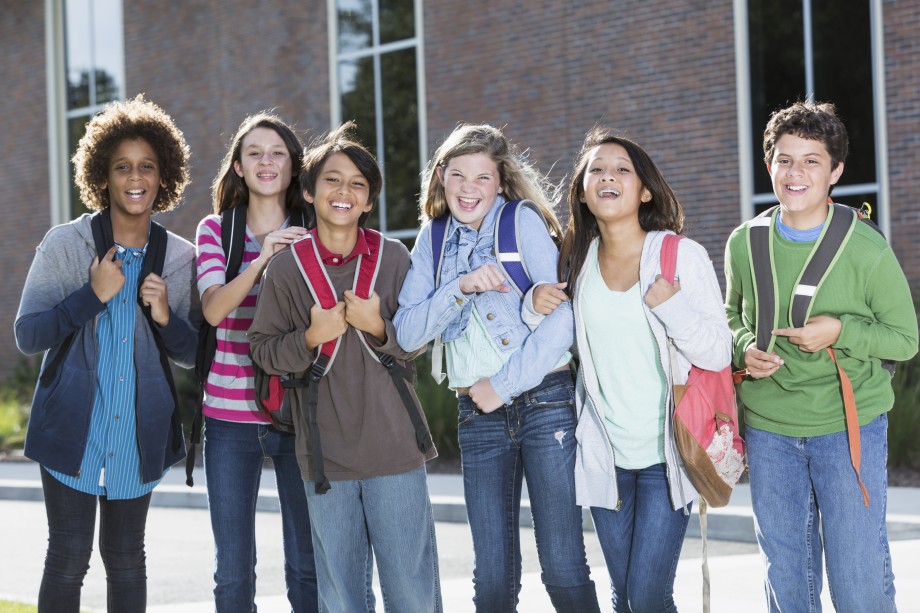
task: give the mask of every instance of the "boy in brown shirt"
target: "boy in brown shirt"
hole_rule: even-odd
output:
[[[328,611],[366,610],[373,595],[367,582],[367,561],[376,558],[378,575],[390,609],[404,611],[442,611],[435,537],[424,463],[437,455],[434,447],[418,442],[410,414],[413,409],[425,420],[411,385],[406,387],[413,406],[406,406],[381,357],[390,356],[411,372],[417,352],[407,353],[399,347],[391,320],[410,259],[406,247],[363,227],[381,190],[382,178],[378,163],[364,147],[349,138],[347,123],[305,153],[300,179],[305,199],[315,208],[316,224],[302,245],[278,254],[267,266],[250,336],[253,361],[268,373],[306,379],[324,344],[338,342],[328,371],[317,383],[316,421],[321,447],[321,466],[317,470],[307,388],[289,388],[296,431],[296,447],[307,494],[317,570],[321,608]],[[306,283],[298,250],[314,249],[337,303],[323,310]],[[380,258],[376,280],[367,299],[354,291],[363,258]],[[323,493],[325,477],[332,487]]]

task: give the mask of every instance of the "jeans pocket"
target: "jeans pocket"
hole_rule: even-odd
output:
[[[458,419],[458,428],[464,427],[472,422],[476,416],[477,413],[475,409],[470,406],[461,406],[459,410]]]

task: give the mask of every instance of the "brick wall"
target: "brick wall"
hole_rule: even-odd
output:
[[[328,61],[326,3],[320,0],[255,3],[232,0],[194,0],[178,3],[147,3],[126,0],[125,19],[126,84],[128,96],[143,92],[170,113],[184,133],[192,151],[192,182],[186,191],[185,203],[177,210],[157,220],[192,241],[198,221],[212,210],[210,187],[229,142],[245,115],[272,108],[302,134],[314,135],[329,129]]]
[[[889,173],[891,204],[891,239],[897,255],[915,294],[920,294],[920,118],[920,12],[916,4],[886,1],[884,5],[884,22],[887,110],[889,149]]]
[[[726,237],[740,221],[732,9],[729,2],[709,3],[691,0],[670,1],[665,12],[657,2],[545,2],[535,11],[531,3],[476,0],[461,3],[439,0],[425,3],[425,35],[429,146],[431,152],[458,121],[485,122],[504,127],[510,139],[529,149],[541,169],[559,179],[570,171],[585,132],[598,122],[623,131],[650,152],[685,208],[688,221],[687,234],[702,241],[720,271]]]
[[[0,37],[3,61],[3,94],[0,98],[0,114],[3,118],[0,176],[0,205],[3,209],[3,240],[0,244],[0,316],[0,381],[21,358],[14,341],[13,324],[25,278],[36,247],[50,226],[48,140],[45,72],[44,27],[44,2],[5,3],[0,20]]]

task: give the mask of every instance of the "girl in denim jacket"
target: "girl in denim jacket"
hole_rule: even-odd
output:
[[[531,209],[522,208],[518,229],[522,258],[533,281],[555,283],[558,252],[552,236],[560,233],[546,179],[511,145],[499,129],[486,125],[461,125],[442,143],[425,171],[421,201],[423,225],[411,255],[411,267],[399,296],[399,309],[394,318],[398,341],[405,350],[416,350],[439,336],[446,349],[449,386],[457,392],[459,409],[459,437],[467,511],[474,544],[474,601],[478,611],[515,611],[520,589],[521,563],[518,522],[522,479],[526,475],[543,581],[556,611],[599,611],[585,556],[580,510],[575,505],[574,385],[568,350],[573,341],[573,316],[569,303],[564,303],[532,330],[521,319],[521,298],[501,273],[494,254],[494,226],[499,208],[507,200],[530,199],[542,210],[543,218]],[[449,214],[439,284],[434,277],[430,220]]]

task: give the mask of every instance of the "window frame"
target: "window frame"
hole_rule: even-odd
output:
[[[736,68],[736,91],[738,123],[739,171],[740,203],[739,211],[742,221],[753,218],[756,205],[776,201],[773,193],[754,193],[754,175],[763,160],[754,160],[752,152],[754,133],[751,114],[751,98],[748,0],[733,0]],[[834,196],[844,196],[872,191],[878,193],[878,223],[880,228],[891,242],[890,213],[891,206],[888,173],[889,166],[886,110],[883,7],[882,0],[868,0],[870,9],[870,34],[873,99],[874,113],[873,117],[876,153],[875,162],[876,182],[838,186],[834,188]],[[802,0],[803,17],[805,70],[806,77],[805,90],[811,100],[814,90],[814,79],[811,38],[811,0]]]
[[[414,20],[414,37],[381,44],[379,40],[379,21],[378,12],[379,0],[370,0],[372,11],[372,42],[367,48],[341,53],[338,49],[338,23],[337,0],[327,0],[327,19],[329,62],[330,130],[342,124],[342,108],[339,90],[339,66],[341,62],[373,57],[374,75],[375,134],[378,160],[382,167],[386,166],[382,108],[384,103],[381,86],[381,56],[386,53],[414,48],[416,56],[416,74],[419,142],[418,146],[419,168],[424,170],[427,162],[427,132],[425,66],[423,15],[423,0],[413,0]],[[401,239],[414,239],[418,232],[418,227],[389,229],[387,219],[386,180],[377,202],[381,233],[392,238]]]
[[[103,109],[108,102],[67,109],[67,93],[68,87],[65,0],[45,0],[45,26],[46,74],[49,162],[49,199],[51,223],[55,226],[73,219],[73,210],[70,160],[69,123],[73,118],[86,117],[87,121]],[[119,74],[114,75],[124,91],[120,92],[122,100],[126,93],[125,68],[123,60]],[[95,97],[95,74],[90,70],[91,97]],[[124,47],[124,4],[122,0],[122,47]]]

